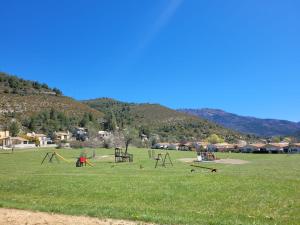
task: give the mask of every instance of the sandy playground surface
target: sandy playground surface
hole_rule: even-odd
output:
[[[222,159],[211,161],[206,161],[209,162],[225,164],[232,164],[236,165],[249,163],[249,161],[237,159],[232,159],[226,158],[228,159]],[[182,158],[178,160],[186,163],[191,163],[196,161],[196,158]],[[203,163],[205,163],[204,161]]]
[[[107,219],[101,219],[89,217],[81,216],[74,216],[58,214],[53,214],[41,212],[35,212],[24,210],[10,209],[0,208],[0,224],[3,225],[139,225],[152,225],[149,223],[138,222],[132,221],[121,220]]]

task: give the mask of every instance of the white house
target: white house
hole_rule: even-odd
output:
[[[54,134],[57,140],[63,141],[67,141],[70,140],[71,136],[70,132],[68,131],[66,132],[54,132]]]
[[[11,138],[11,143],[13,148],[32,148],[36,147],[35,143],[30,143],[29,140],[26,139],[21,137],[11,137],[10,140]]]
[[[111,136],[113,134],[111,132],[105,131],[98,131],[98,136],[101,138],[106,138]]]
[[[42,146],[46,146],[49,141],[49,137],[48,139],[47,136],[43,134],[38,134],[34,132],[30,132],[32,133],[27,133],[26,136],[33,138],[37,138],[39,142],[39,146],[44,147]]]

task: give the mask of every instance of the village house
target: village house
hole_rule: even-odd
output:
[[[170,143],[169,145],[168,143],[167,149],[172,150],[178,150],[179,146],[179,143]]]
[[[44,147],[42,146],[47,146],[48,142],[52,140],[49,140],[49,138],[47,138],[47,136],[43,134],[38,134],[34,132],[30,132],[32,133],[27,133],[26,136],[30,138],[36,138],[39,142],[39,146]]]
[[[227,152],[232,151],[236,149],[236,145],[232,144],[231,144],[224,142],[225,143],[209,144],[207,147],[208,151],[224,152]]]
[[[240,148],[240,151],[243,153],[261,153],[266,152],[265,149],[266,144],[262,143],[251,143],[253,144],[248,144]]]
[[[267,152],[272,153],[285,153],[283,152],[288,151],[289,145],[289,143],[285,142],[282,142],[278,143],[270,143],[266,144],[265,148]]]
[[[36,147],[35,143],[32,143],[28,141],[30,140],[20,137],[11,137],[11,142],[12,148],[32,148]]]
[[[290,144],[288,151],[288,153],[300,153],[300,143],[294,143]]]
[[[65,132],[54,132],[54,133],[56,140],[61,141],[69,141],[71,137],[71,135],[69,131]]]
[[[107,138],[111,136],[113,134],[111,132],[105,131],[98,131],[98,136],[101,138]]]
[[[11,139],[10,141],[9,131],[0,131],[0,147],[3,149],[11,145]]]
[[[193,148],[195,148],[194,144],[191,142],[181,142],[180,144],[179,142],[178,149],[178,150],[183,151],[192,151]]]

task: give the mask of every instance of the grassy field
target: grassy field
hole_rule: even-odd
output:
[[[174,166],[165,168],[154,168],[155,162],[149,159],[146,149],[129,149],[134,155],[134,163],[124,163],[114,164],[113,159],[113,150],[103,149],[96,149],[97,158],[91,161],[96,165],[92,167],[75,168],[75,159],[82,150],[56,150],[62,155],[73,163],[64,162],[40,164],[43,157],[49,149],[43,150],[26,150],[8,154],[0,150],[0,207],[7,207],[77,215],[86,215],[101,218],[105,217],[154,222],[160,224],[300,224],[300,155],[266,155],[244,154],[217,154],[221,158],[230,158],[247,160],[251,163],[241,165],[205,164],[219,169],[216,174],[204,169],[196,169],[195,173],[190,172],[191,168],[188,164],[178,161],[178,158],[195,157],[195,153],[170,151]],[[90,156],[93,150],[89,150]]]

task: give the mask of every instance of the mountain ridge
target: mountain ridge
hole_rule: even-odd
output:
[[[261,119],[256,117],[250,116],[243,116],[225,111],[220,109],[203,108],[199,109],[184,108],[182,109],[178,109],[177,111],[183,112],[188,114],[197,116],[200,118],[206,119],[228,128],[244,133],[254,134],[260,136],[268,136],[293,135],[300,131],[300,122],[294,122],[286,120],[274,119]]]

